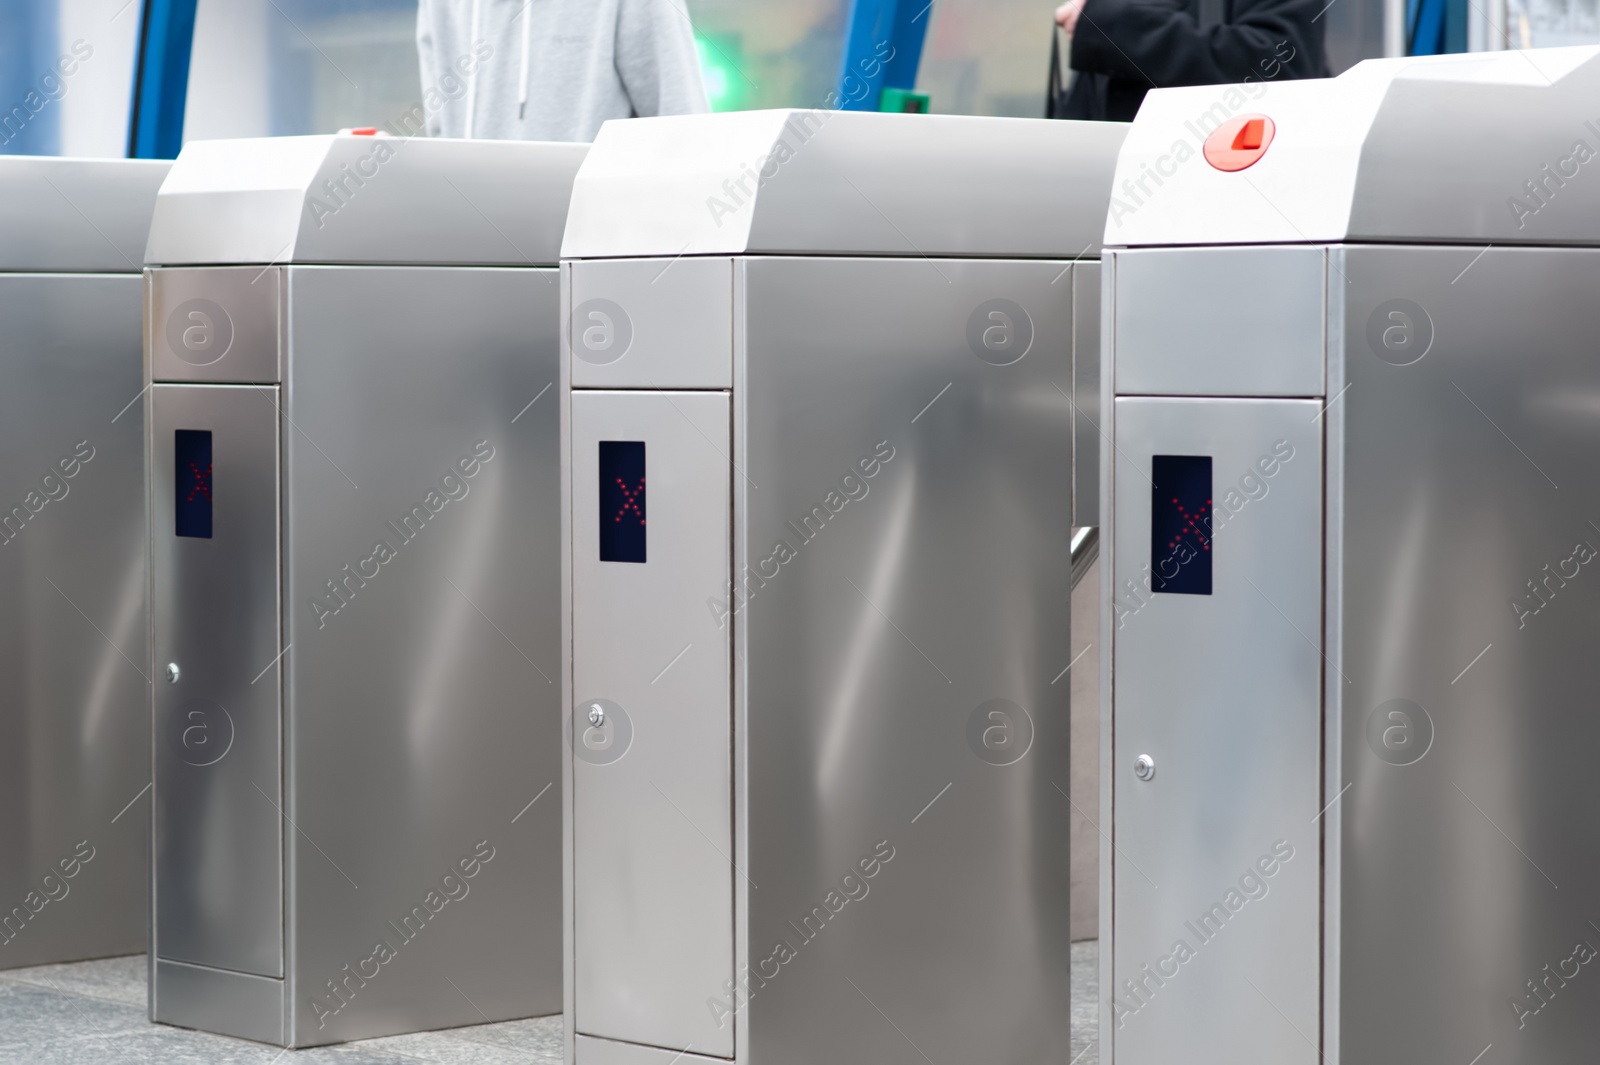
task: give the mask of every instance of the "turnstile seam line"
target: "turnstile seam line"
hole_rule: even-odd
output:
[[[1249,400],[1317,400],[1325,398],[1325,392],[1317,393],[1287,393],[1231,394],[1175,392],[1154,393],[1138,392],[1119,392],[1115,393],[1115,398],[1188,399]]]

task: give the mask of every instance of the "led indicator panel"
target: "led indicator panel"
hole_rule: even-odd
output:
[[[1211,456],[1155,455],[1152,459],[1152,507],[1151,562],[1152,589],[1161,594],[1212,595],[1212,460]]]
[[[175,430],[175,533],[179,537],[212,538],[212,492],[213,482],[212,459],[212,432],[207,430],[180,430]]]
[[[640,441],[599,441],[599,478],[600,560],[609,562],[646,563],[646,532],[647,509],[646,494],[646,444]]]

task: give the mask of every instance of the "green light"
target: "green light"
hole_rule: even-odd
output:
[[[744,81],[738,65],[742,58],[742,38],[738,35],[708,35],[696,33],[696,45],[706,91],[713,112],[740,110],[744,102]]]
[[[879,110],[885,112],[925,114],[929,111],[929,95],[905,89],[885,87],[881,93]]]

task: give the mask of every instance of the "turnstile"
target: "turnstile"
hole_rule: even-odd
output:
[[[0,729],[0,969],[139,952],[146,942],[149,760],[143,531],[139,263],[155,197],[169,163],[0,156],[0,515]]]
[[[159,195],[147,256],[147,340],[155,768],[152,1019],[295,1047],[555,1012],[560,1002],[558,436],[556,255],[571,183],[586,146],[336,136],[189,143]]]
[[[1097,435],[1093,383],[1098,360],[1098,239],[1122,126],[948,117],[780,111],[608,123],[579,174],[562,254],[568,626],[567,1059],[585,1065],[728,1061],[782,1065],[915,1059],[913,1045],[950,1062],[1038,1063],[1067,1046],[1069,1009],[1068,684],[1073,431]]]
[[[1557,1063],[1591,1060],[1600,1041],[1600,912],[1592,763],[1600,733],[1590,694],[1600,682],[1595,642],[1600,583],[1587,569],[1600,547],[1600,369],[1592,339],[1600,330],[1599,52],[1572,49],[1365,63],[1330,81],[1152,91],[1125,141],[1107,230],[1107,345],[1114,446],[1103,454],[1107,523],[1104,615],[1111,673],[1102,783],[1112,823],[1103,852],[1101,1060],[1111,1064],[1409,1065],[1424,1061]]]

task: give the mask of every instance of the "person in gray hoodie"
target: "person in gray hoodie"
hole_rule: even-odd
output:
[[[417,37],[424,94],[460,73],[467,81],[465,93],[450,94],[437,109],[429,109],[426,126],[429,136],[589,142],[607,119],[708,112],[709,108],[689,15],[681,0],[419,0]]]

